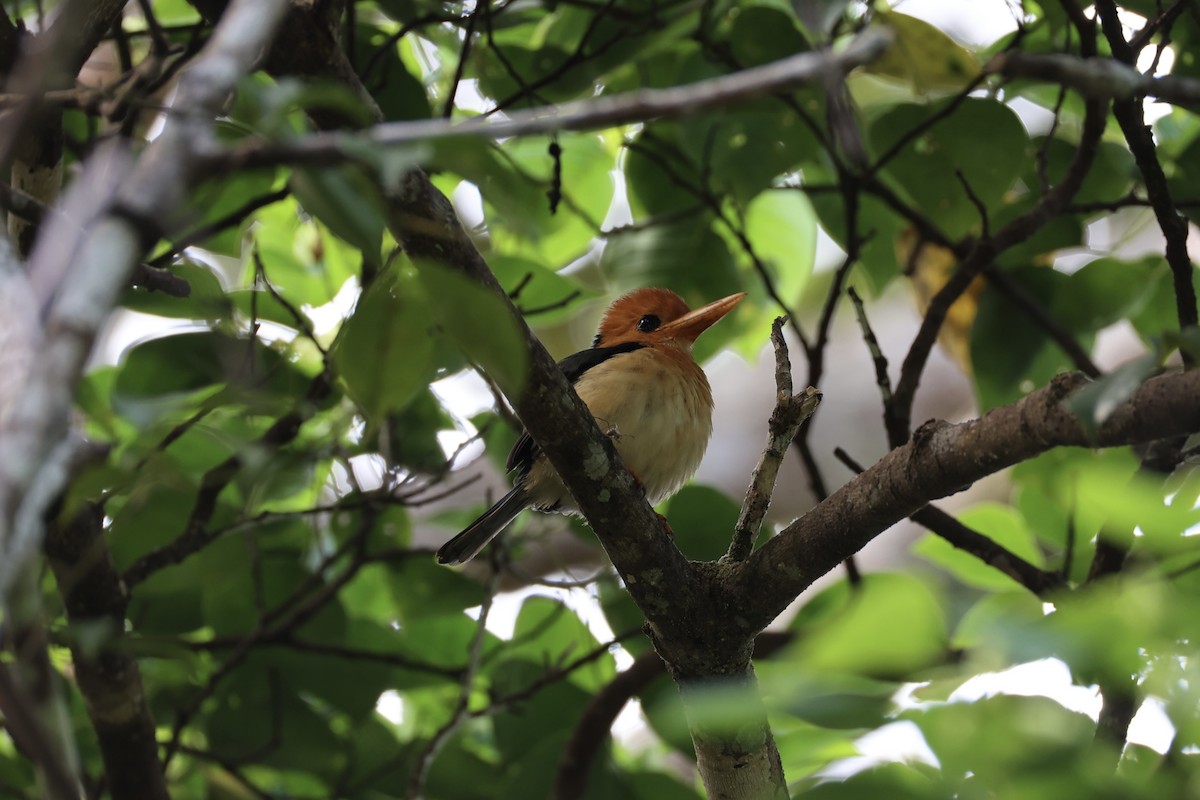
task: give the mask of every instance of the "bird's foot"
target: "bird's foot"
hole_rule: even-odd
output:
[[[656,514],[660,521],[662,526],[663,532],[667,535],[673,538],[675,534],[666,517],[664,515],[656,513]]]
[[[637,488],[641,491],[644,496],[646,495],[646,488],[644,482],[636,471],[626,465],[629,472]]]

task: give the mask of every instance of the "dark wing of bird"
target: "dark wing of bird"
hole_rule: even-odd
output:
[[[609,347],[595,347],[575,353],[561,360],[558,365],[573,386],[586,371],[617,355],[641,349],[645,345],[635,342],[631,342]],[[530,469],[538,453],[538,447],[527,432],[523,432],[509,453],[506,465],[507,471],[518,470],[522,476]]]

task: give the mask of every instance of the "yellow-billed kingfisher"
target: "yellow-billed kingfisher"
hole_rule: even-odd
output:
[[[651,504],[657,503],[679,490],[697,470],[712,433],[712,396],[707,377],[691,355],[694,340],[743,300],[745,293],[732,295],[692,311],[678,294],[662,288],[644,288],[619,297],[606,311],[590,348],[562,359],[558,364],[603,431],[609,434],[628,468],[641,483]],[[437,552],[439,563],[455,565],[469,561],[525,508],[570,513],[578,511],[573,498],[527,432],[522,434],[509,454],[506,468],[517,473],[513,489]]]

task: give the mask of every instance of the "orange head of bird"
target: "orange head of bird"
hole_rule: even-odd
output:
[[[637,342],[648,345],[671,344],[689,351],[693,343],[703,332],[733,309],[747,295],[739,292],[692,311],[679,295],[669,290],[658,288],[643,288],[628,293],[614,301],[604,315],[592,347],[607,347],[630,342]]]

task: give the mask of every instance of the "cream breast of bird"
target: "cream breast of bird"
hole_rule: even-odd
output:
[[[678,363],[657,348],[645,348],[601,364],[586,372],[575,385],[576,391],[592,413],[601,429],[610,435],[623,460],[643,484],[648,500],[654,504],[674,494],[697,470],[712,434],[712,399],[710,386],[702,370],[689,358]],[[565,510],[574,508],[574,502],[552,469],[531,472],[529,486],[531,495],[549,508],[556,505]]]

